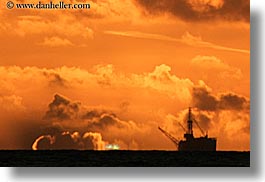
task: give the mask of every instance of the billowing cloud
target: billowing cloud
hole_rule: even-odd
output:
[[[171,73],[171,67],[167,65],[163,64],[155,67],[153,71],[140,74],[122,74],[116,73],[112,65],[98,65],[90,72],[86,70],[74,67],[64,67],[52,69],[43,69],[35,67],[27,67],[23,68],[14,66],[12,67],[0,67],[0,73],[2,85],[9,90],[10,94],[20,92],[21,87],[29,92],[29,88],[33,92],[38,92],[37,89],[44,89],[52,86],[53,89],[58,91],[62,90],[66,91],[66,88],[73,88],[78,90],[103,89],[108,89],[112,90],[112,88],[121,89],[126,88],[135,89],[139,88],[144,91],[145,89],[158,92],[172,98],[185,102],[191,98],[190,89],[191,91],[194,84],[191,80],[185,78],[181,78]],[[40,85],[40,87],[25,88],[28,82],[34,85]],[[21,80],[19,84],[17,84],[17,80]]]
[[[117,144],[122,149],[175,149],[175,146],[164,142],[165,140],[157,130],[158,124],[182,139],[183,130],[178,126],[178,121],[186,128],[185,117],[187,110],[182,109],[190,106],[194,106],[194,115],[204,130],[216,133],[218,138],[220,133],[224,129],[227,137],[236,131],[244,131],[244,140],[250,135],[246,132],[249,127],[249,99],[236,93],[214,91],[202,81],[197,84],[186,78],[181,78],[172,72],[169,65],[162,64],[157,66],[151,72],[125,74],[117,71],[113,65],[98,65],[88,70],[72,67],[63,67],[51,69],[32,67],[0,67],[1,93],[0,100],[1,106],[6,108],[0,110],[1,126],[6,129],[1,132],[0,142],[3,148],[8,149],[19,148],[28,149],[32,147],[36,149],[57,149],[64,148],[81,149],[88,148],[96,150],[102,148],[103,144]],[[221,149],[228,149],[232,146],[233,140],[227,144],[221,142]],[[246,148],[248,145],[243,144],[237,148]],[[99,141],[99,144],[92,145],[93,141]],[[99,133],[93,137],[88,133]],[[3,139],[10,138],[11,143]],[[228,127],[228,121],[233,127]],[[33,87],[27,87],[30,83]],[[88,137],[85,142],[84,136]],[[146,137],[152,135],[152,138]]]
[[[115,143],[115,141],[119,141],[127,145],[132,142],[137,143],[137,139],[129,139],[127,135],[132,136],[137,133],[137,135],[142,134],[146,129],[139,126],[133,121],[125,121],[120,119],[111,111],[85,107],[80,103],[72,101],[63,96],[56,94],[53,101],[49,104],[49,108],[44,117],[44,121],[49,121],[44,129],[41,136],[36,139],[31,148],[35,150],[42,149],[47,149],[56,150],[60,149],[101,150],[105,149],[105,145],[108,143]],[[102,136],[104,137],[105,141],[103,141]]]
[[[82,139],[83,137],[84,143],[84,148],[86,149],[90,149],[90,146],[89,143],[92,143],[92,147],[91,148],[93,149],[100,150],[104,150],[105,148],[105,146],[106,142],[102,140],[102,137],[100,133],[87,132],[83,135]]]
[[[224,109],[239,110],[245,110],[247,109],[249,111],[250,104],[248,100],[244,97],[233,93],[226,93],[228,94],[223,94],[220,96],[219,107],[220,109]]]
[[[207,88],[199,87],[195,87],[193,90],[193,106],[199,109],[200,110],[208,111],[227,110],[249,111],[249,100],[243,96],[238,95],[234,93],[222,93],[218,96],[213,95]]]
[[[51,120],[60,120],[73,119],[77,117],[78,116],[76,116],[79,110],[79,103],[72,103],[67,99],[57,94],[56,94],[52,103],[49,104],[49,109],[46,113],[44,117],[44,119]]]
[[[151,14],[159,14],[168,13],[176,17],[185,21],[211,21],[220,19],[230,21],[245,21],[249,22],[250,12],[250,5],[249,1],[241,0],[182,0],[137,0],[138,3],[143,7]]]
[[[190,91],[192,88],[194,84],[192,81],[186,78],[183,79],[178,77],[177,76],[170,73],[171,71],[171,67],[167,65],[163,64],[162,65],[156,66],[153,72],[149,73],[145,75],[133,75],[133,82],[139,86],[141,87],[154,89],[162,93],[164,93],[173,98],[178,98],[182,101],[186,101],[190,99],[191,98]]]
[[[216,98],[212,95],[206,89],[202,88],[194,88],[193,93],[193,100],[194,106],[202,110],[216,110],[217,108],[218,102]]]

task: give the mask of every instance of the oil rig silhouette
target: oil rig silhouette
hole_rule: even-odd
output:
[[[184,137],[186,139],[182,140],[179,140],[174,137],[166,131],[160,127],[157,128],[176,145],[178,149],[178,151],[216,151],[216,138],[208,138],[208,134],[205,134],[205,133],[199,125],[197,121],[196,120],[192,118],[191,107],[189,107],[187,123],[187,131],[179,122],[179,125],[183,128],[185,132]],[[195,138],[193,134],[193,121],[197,125],[203,136],[201,137]]]

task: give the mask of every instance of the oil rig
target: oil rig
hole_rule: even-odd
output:
[[[179,125],[183,128],[185,132],[184,136],[184,140],[179,140],[160,127],[157,128],[176,145],[178,149],[178,151],[216,151],[216,138],[208,138],[208,134],[205,134],[205,133],[199,125],[197,121],[194,119],[192,117],[191,107],[189,107],[187,123],[187,131],[179,122]],[[203,136],[196,138],[193,134],[193,122],[196,123],[196,124],[200,130]]]

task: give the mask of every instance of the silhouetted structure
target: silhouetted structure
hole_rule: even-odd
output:
[[[159,127],[158,127],[160,131],[166,135],[177,147],[179,151],[216,151],[216,138],[208,138],[208,135],[204,133],[200,126],[199,125],[196,120],[192,119],[191,107],[189,110],[187,124],[187,130],[185,134],[184,135],[185,140],[179,140],[174,137],[166,131]],[[195,122],[199,128],[203,135],[202,137],[195,138],[193,135],[193,122]],[[180,123],[179,123],[182,127],[183,128],[185,129]]]

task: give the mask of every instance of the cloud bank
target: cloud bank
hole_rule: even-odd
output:
[[[209,136],[216,136],[218,140],[218,149],[227,150],[247,150],[249,146],[249,98],[234,92],[220,92],[212,89],[201,80],[197,83],[187,78],[182,78],[173,73],[169,65],[162,64],[155,67],[150,72],[125,74],[117,71],[113,65],[97,65],[89,70],[72,67],[62,67],[54,69],[49,69],[33,67],[0,67],[0,109],[0,129],[1,133],[0,141],[2,149],[78,149],[82,150],[87,149],[102,150],[106,144],[117,144],[122,149],[176,149],[156,128],[160,126],[182,139],[183,131],[177,122],[186,127],[185,119],[187,112],[186,108],[191,105],[194,109],[194,115],[204,130],[209,132]],[[226,71],[234,68],[216,60],[216,65]],[[200,135],[199,131],[195,131],[196,136]]]
[[[241,0],[137,0],[140,6],[141,6],[151,14],[155,15],[158,14],[168,13],[175,17],[176,17],[185,21],[191,21],[191,22],[220,20],[235,21],[244,21],[249,22],[250,14],[250,5],[249,1]]]

